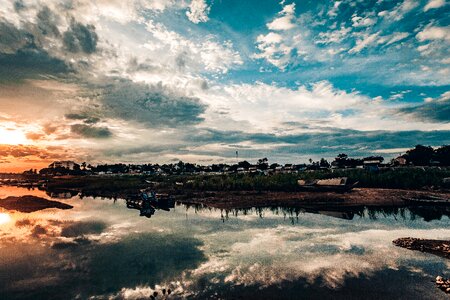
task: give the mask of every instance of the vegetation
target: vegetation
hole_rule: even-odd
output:
[[[207,190],[219,190],[223,191],[230,190],[261,190],[284,191],[294,191],[298,189],[297,179],[311,180],[316,179],[324,179],[336,177],[348,177],[350,182],[359,182],[358,187],[378,188],[420,189],[424,187],[441,187],[444,178],[450,177],[450,169],[430,168],[392,168],[384,170],[380,170],[375,172],[362,169],[325,170],[309,172],[305,172],[298,174],[279,174],[271,176],[254,176],[246,174],[239,175],[195,176],[187,181],[186,187],[194,189]]]

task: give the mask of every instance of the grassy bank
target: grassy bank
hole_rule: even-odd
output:
[[[149,182],[153,182],[155,189],[175,191],[189,190],[210,191],[241,191],[245,190],[264,191],[297,191],[299,188],[297,184],[297,179],[321,179],[337,177],[348,177],[351,182],[359,182],[359,187],[376,188],[419,189],[433,187],[441,187],[443,178],[450,177],[450,169],[430,168],[426,169],[416,168],[399,168],[372,172],[360,169],[334,170],[307,172],[296,174],[280,174],[268,176],[244,174],[228,175],[184,175],[162,176],[95,176],[75,177],[68,179],[51,179],[48,184],[48,189],[76,189],[81,190],[88,195],[93,195],[101,191],[105,193],[128,193],[150,186]]]
[[[323,179],[337,177],[348,177],[351,182],[359,182],[358,187],[375,188],[420,189],[430,187],[441,187],[443,178],[450,177],[450,169],[444,169],[430,168],[426,169],[416,168],[400,168],[396,169],[390,169],[373,172],[361,169],[333,170],[306,172],[298,174],[281,174],[270,176],[232,175],[206,176],[197,176],[190,178],[185,185],[188,188],[203,190],[260,190],[283,191],[294,191],[298,190],[297,179],[304,179],[308,180],[317,179]]]

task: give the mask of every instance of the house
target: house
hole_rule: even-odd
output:
[[[396,165],[403,166],[407,164],[407,161],[405,157],[401,156],[398,157],[393,160],[393,164]]]
[[[367,157],[363,159],[363,163],[364,169],[371,171],[378,171],[381,164],[384,160],[384,158],[380,156],[370,156],[372,157]]]
[[[64,168],[70,170],[79,169],[80,167],[80,165],[72,161],[55,161],[48,166],[49,169]]]

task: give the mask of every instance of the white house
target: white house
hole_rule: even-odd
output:
[[[71,170],[73,170],[77,167],[79,167],[80,166],[76,163],[72,161],[55,161],[49,165],[48,168],[52,169],[59,168],[63,168]]]

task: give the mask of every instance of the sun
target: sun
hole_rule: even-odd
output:
[[[0,213],[0,225],[2,225],[8,223],[11,219],[10,215],[6,213]]]
[[[0,128],[0,144],[13,144],[11,145],[26,144],[27,140],[24,133],[20,130],[16,129],[11,129]]]

